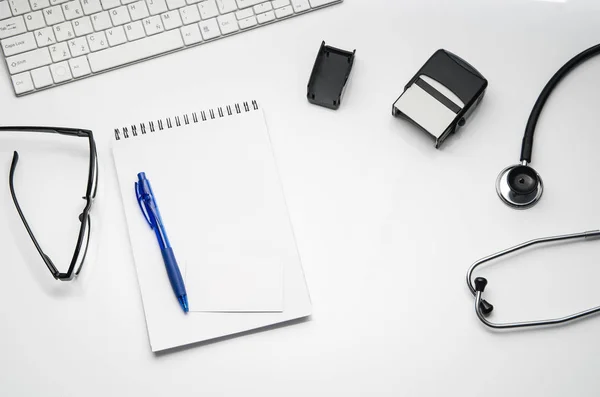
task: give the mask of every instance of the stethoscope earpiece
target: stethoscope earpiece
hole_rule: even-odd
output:
[[[588,316],[600,312],[600,306],[595,307],[566,316],[544,320],[508,323],[495,323],[490,321],[487,317],[495,309],[490,303],[483,299],[483,294],[488,283],[487,279],[480,277],[473,278],[474,271],[480,266],[484,264],[524,249],[537,245],[555,243],[561,241],[598,238],[600,237],[600,230],[572,234],[548,237],[531,240],[485,257],[475,262],[468,270],[466,279],[468,287],[475,298],[475,312],[480,321],[490,328],[501,329],[521,328],[561,324]]]
[[[543,183],[541,178],[537,172],[531,167],[524,163],[507,167],[499,175],[496,182],[496,191],[504,203],[513,208],[518,209],[526,209],[531,207],[539,201],[543,192]]]
[[[477,277],[474,281],[475,287],[475,291],[478,292],[483,293],[488,282],[485,278],[481,277]],[[485,300],[481,299],[479,304],[479,308],[484,315],[488,315],[493,311],[494,307],[490,303]]]

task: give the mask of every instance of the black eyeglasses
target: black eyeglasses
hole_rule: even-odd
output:
[[[14,187],[14,176],[19,157],[18,152],[14,152],[9,175],[9,185],[12,198],[18,213],[32,241],[47,267],[55,279],[66,281],[71,280],[80,273],[86,256],[91,234],[91,226],[90,211],[96,194],[98,181],[98,168],[96,147],[92,131],[82,129],[47,127],[32,127],[19,126],[15,127],[0,127],[0,131],[21,132],[33,132],[52,133],[77,137],[86,137],[89,141],[90,156],[87,189],[84,197],[82,197],[86,202],[82,212],[78,218],[81,224],[74,253],[67,272],[60,272],[53,263],[51,259],[45,254],[34,235],[22,211],[17,199]]]

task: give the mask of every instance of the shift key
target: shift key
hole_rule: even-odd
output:
[[[6,58],[10,74],[18,73],[36,68],[47,65],[52,63],[51,57],[47,47]]]

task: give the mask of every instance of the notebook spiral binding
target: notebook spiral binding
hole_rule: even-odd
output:
[[[249,102],[237,103],[223,107],[219,107],[189,114],[184,114],[181,116],[168,117],[164,119],[159,119],[155,121],[149,121],[146,123],[133,124],[128,127],[116,128],[114,130],[115,140],[126,139],[151,132],[160,131],[173,128],[174,126],[178,127],[192,123],[197,123],[213,119],[225,117],[248,112],[260,109],[256,100]]]

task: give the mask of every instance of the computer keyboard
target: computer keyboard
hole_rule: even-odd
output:
[[[0,41],[15,93],[19,96],[53,87],[147,59],[201,44],[288,18],[343,1],[337,0],[87,0],[0,0]]]

